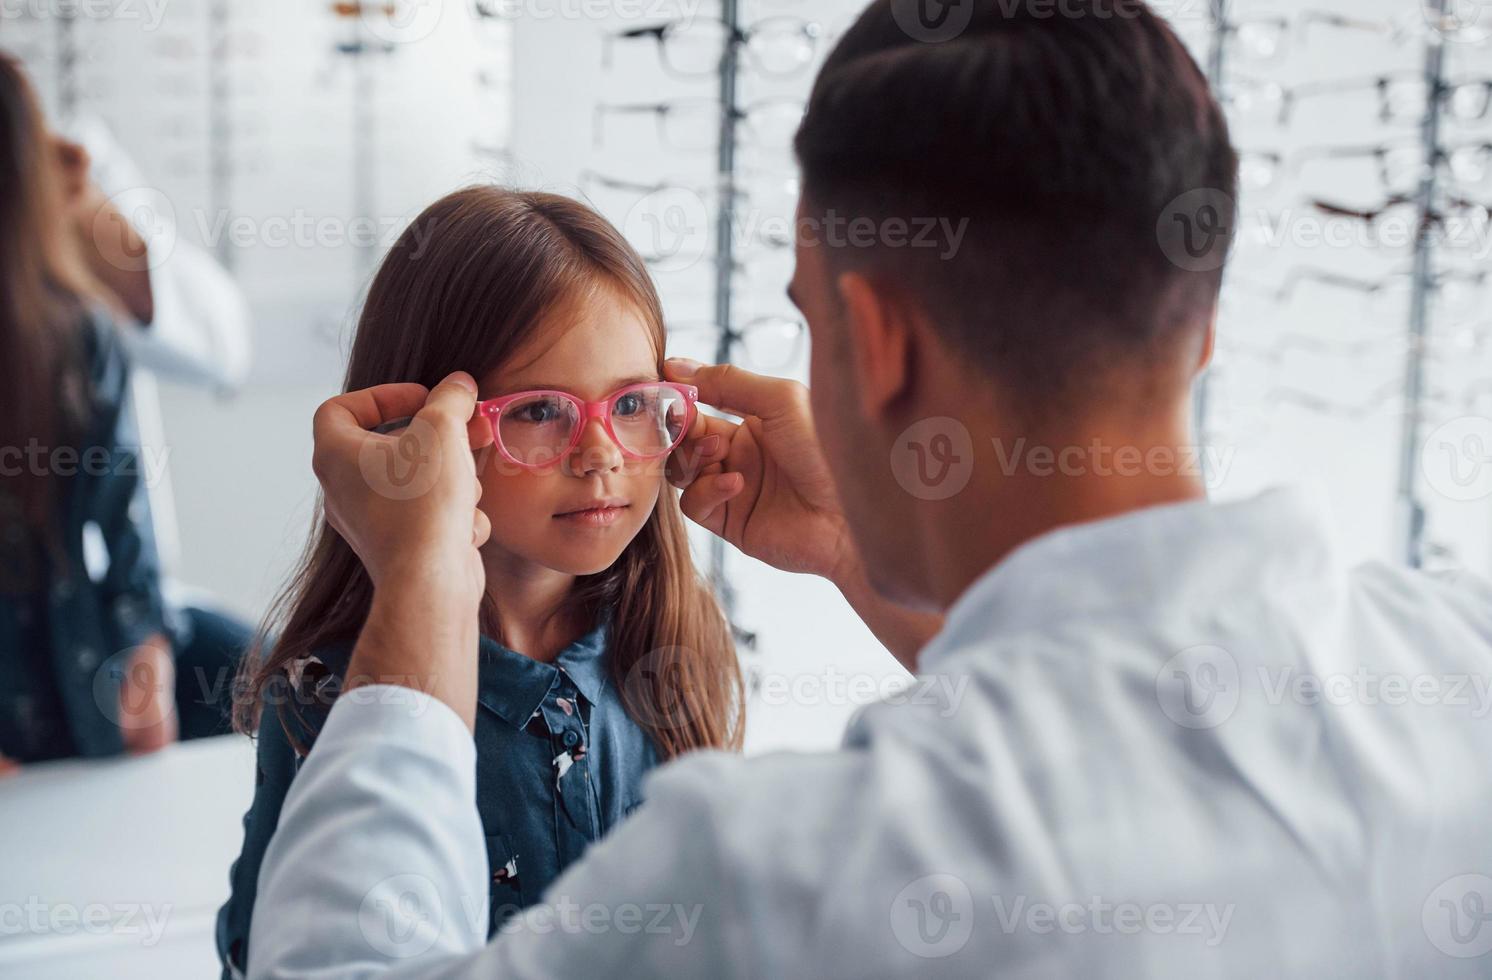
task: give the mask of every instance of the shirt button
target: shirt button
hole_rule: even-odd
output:
[[[566,729],[563,734],[562,740],[565,747],[572,749],[578,745],[580,741],[579,733],[571,729]]]
[[[85,670],[91,670],[98,665],[98,657],[96,652],[90,647],[84,647],[79,649],[76,655],[77,661],[80,667]]]

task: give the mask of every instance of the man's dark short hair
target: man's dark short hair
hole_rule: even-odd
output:
[[[854,215],[883,230],[946,221],[933,247],[918,248],[898,235],[846,243],[825,233],[831,270],[862,269],[888,287],[905,290],[928,314],[947,342],[993,378],[1033,403],[1064,404],[1109,366],[1130,369],[1166,356],[1190,328],[1201,329],[1216,302],[1224,259],[1232,241],[1238,160],[1222,113],[1201,70],[1172,29],[1140,0],[875,0],[831,52],[816,82],[795,148],[802,169],[805,225]],[[968,219],[956,248],[947,232]],[[938,12],[943,21],[914,20]]]

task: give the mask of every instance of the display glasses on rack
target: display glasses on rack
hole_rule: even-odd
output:
[[[1341,493],[1353,525],[1400,528],[1389,549],[1417,564],[1430,554],[1443,561],[1457,552],[1433,515],[1448,513],[1446,492],[1435,487],[1427,452],[1433,431],[1467,406],[1468,375],[1487,374],[1489,326],[1485,319],[1492,240],[1492,131],[1492,47],[1487,44],[1492,17],[1467,16],[1464,6],[1432,0],[1325,1],[1292,13],[1241,0],[1214,3],[1209,73],[1244,151],[1241,155],[1239,247],[1224,285],[1215,362],[1199,393],[1199,419],[1207,442],[1259,444],[1260,434],[1240,427],[1265,426],[1276,457],[1331,459],[1327,481],[1359,481]],[[1398,470],[1392,487],[1369,478],[1386,466]]]
[[[597,105],[595,112],[595,142],[598,147],[605,144],[609,120],[615,117],[654,117],[659,139],[667,148],[688,152],[714,152],[718,147],[720,120],[723,111],[729,111],[736,122],[742,140],[775,150],[786,150],[790,146],[805,109],[804,100],[794,97],[768,97],[744,106],[738,106],[725,110],[719,101],[706,98],[685,98],[661,102]]]
[[[1440,200],[1427,211],[1418,195],[1394,194],[1374,206],[1361,207],[1320,200],[1311,201],[1316,209],[1326,215],[1346,218],[1361,222],[1367,233],[1366,243],[1374,247],[1412,246],[1423,238],[1431,239],[1437,245],[1448,248],[1479,248],[1486,240],[1486,233],[1492,226],[1492,214],[1486,204],[1456,195],[1440,195]]]
[[[800,17],[783,15],[766,17],[744,27],[734,27],[718,19],[692,17],[618,31],[606,35],[603,47],[604,64],[610,65],[615,44],[629,42],[655,42],[661,63],[671,74],[688,79],[711,77],[717,73],[727,45],[734,45],[744,52],[751,68],[769,77],[790,77],[803,72],[813,61],[829,38],[823,24]]]
[[[629,98],[621,92],[593,106],[593,146],[608,153],[634,150],[651,117],[655,144],[672,172],[682,164],[699,167],[698,175],[659,179],[660,168],[631,172],[605,162],[581,176],[581,189],[639,248],[656,276],[669,324],[669,351],[708,361],[739,359],[758,371],[793,374],[805,368],[806,328],[789,311],[782,292],[792,270],[795,213],[798,194],[790,146],[803,117],[812,71],[861,4],[825,0],[806,15],[799,5],[781,0],[723,0],[705,12],[684,9],[675,16],[607,29],[600,38],[602,70],[646,64],[664,81],[679,85],[663,97]],[[729,617],[734,615],[733,588],[725,573],[725,549],[715,540],[710,545],[711,574]]]
[[[1433,87],[1423,74],[1407,71],[1394,73],[1289,86],[1255,78],[1243,78],[1222,88],[1224,104],[1248,117],[1272,120],[1280,125],[1288,125],[1293,122],[1302,103],[1326,99],[1348,104],[1357,95],[1371,96],[1370,105],[1375,108],[1377,120],[1385,124],[1412,125],[1421,122]],[[1473,77],[1454,81],[1445,81],[1434,85],[1443,109],[1452,121],[1470,124],[1486,119],[1492,100],[1492,78]]]
[[[1236,276],[1229,281],[1229,298],[1257,297],[1277,307],[1288,307],[1312,289],[1327,289],[1355,296],[1360,304],[1359,314],[1365,316],[1385,311],[1400,315],[1406,310],[1416,279],[1413,269],[1404,269],[1370,278],[1325,269],[1298,267],[1291,270],[1277,286],[1268,286]],[[1432,281],[1442,307],[1448,313],[1459,315],[1473,311],[1484,296],[1483,290],[1492,275],[1492,270],[1480,269],[1471,271],[1447,270],[1434,273]]]
[[[760,316],[728,329],[709,321],[684,321],[668,324],[669,355],[686,357],[703,362],[715,361],[722,344],[732,352],[732,362],[738,352],[740,363],[758,373],[777,373],[788,369],[804,357],[807,337],[806,325],[801,319],[787,316]]]

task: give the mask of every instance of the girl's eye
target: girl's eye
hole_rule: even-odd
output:
[[[563,416],[563,408],[555,399],[541,399],[519,405],[511,414],[514,419],[521,422],[533,424],[547,424]]]
[[[648,406],[648,400],[644,392],[634,392],[623,396],[615,403],[614,414],[619,417],[630,417],[644,412]]]

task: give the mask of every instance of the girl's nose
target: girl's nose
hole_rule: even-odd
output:
[[[593,472],[605,472],[619,469],[625,457],[620,448],[610,435],[601,419],[592,417],[583,422],[582,436],[570,461],[572,472],[579,476],[586,476]]]

